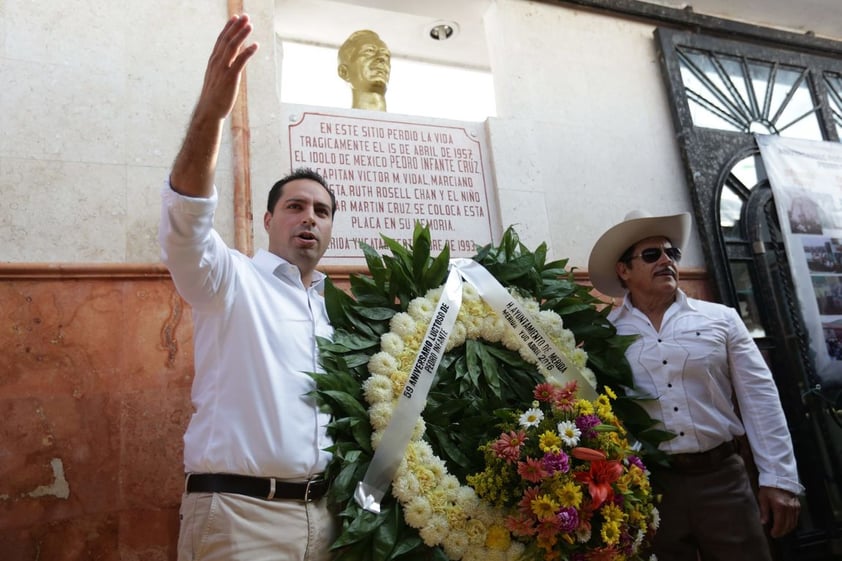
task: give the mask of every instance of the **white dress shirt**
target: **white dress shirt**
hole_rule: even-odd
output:
[[[217,201],[216,190],[209,199],[185,197],[173,191],[167,182],[162,192],[162,216],[159,233],[163,259],[180,294],[193,307],[195,374],[191,396],[195,409],[184,437],[184,462],[186,473],[228,473],[301,480],[323,471],[331,455],[323,450],[332,443],[324,431],[330,416],[319,411],[314,399],[306,394],[316,388],[308,372],[320,372],[316,337],[332,337],[323,297],[324,275],[316,273],[312,286],[304,288],[298,268],[275,255],[260,249],[252,259],[227,247],[212,225]]]
[[[636,390],[658,399],[639,402],[653,418],[662,421],[665,429],[678,435],[674,438],[661,444],[659,448],[669,454],[703,452],[746,432],[759,473],[759,484],[799,493],[804,490],[799,483],[791,439],[773,378],[761,354],[737,312],[724,305],[689,298],[679,290],[675,301],[664,314],[660,331],[656,331],[646,315],[633,306],[627,294],[621,305],[608,316],[620,335],[640,335],[625,354],[633,371]],[[734,409],[732,399],[735,395],[740,415]]]

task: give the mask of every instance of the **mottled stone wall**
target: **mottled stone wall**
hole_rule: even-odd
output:
[[[190,311],[182,302],[165,271],[149,267],[141,275],[131,271],[41,269],[7,276],[0,267],[0,415],[0,557],[5,561],[32,560],[159,560],[174,559],[182,478],[182,434],[191,413],[189,390],[192,378],[192,331]]]

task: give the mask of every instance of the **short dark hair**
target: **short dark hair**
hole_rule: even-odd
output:
[[[328,186],[326,181],[321,174],[310,168],[298,168],[276,182],[269,191],[267,203],[267,209],[270,214],[274,214],[274,208],[278,201],[281,197],[283,188],[286,184],[292,181],[302,179],[307,179],[315,181],[323,186],[330,196],[332,216],[335,216],[336,210],[336,200],[334,192]]]

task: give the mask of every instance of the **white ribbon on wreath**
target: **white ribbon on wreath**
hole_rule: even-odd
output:
[[[394,478],[421,413],[461,306],[463,281],[470,283],[477,291],[483,300],[512,327],[527,347],[534,353],[548,380],[560,385],[576,380],[581,397],[590,400],[597,398],[595,388],[577,367],[553,342],[536,321],[482,265],[470,259],[452,259],[447,280],[397,405],[364,477],[358,484],[354,497],[361,507],[373,513],[380,513],[380,504]]]

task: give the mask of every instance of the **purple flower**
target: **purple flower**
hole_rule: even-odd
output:
[[[576,509],[572,507],[563,507],[556,514],[559,526],[559,530],[565,533],[573,532],[578,527],[579,521],[578,513]]]
[[[644,471],[646,470],[646,468],[644,464],[640,458],[634,455],[628,455],[627,459],[630,465],[634,465]]]
[[[567,473],[569,470],[569,458],[565,452],[552,452],[547,454],[542,458],[543,468],[551,474],[558,472]]]
[[[575,423],[577,427],[582,432],[582,437],[587,439],[596,438],[597,434],[593,427],[602,423],[597,415],[583,415],[575,419]]]

